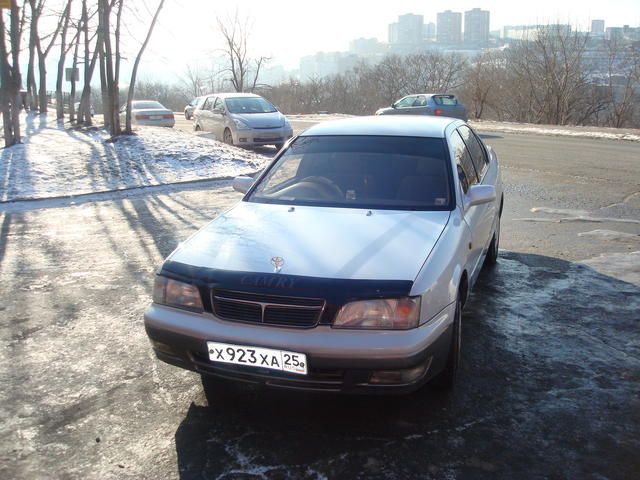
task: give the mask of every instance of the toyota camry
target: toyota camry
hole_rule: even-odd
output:
[[[481,269],[497,262],[503,197],[503,190],[497,156],[465,122],[448,117],[378,116],[332,121],[313,126],[289,142],[257,178],[237,177],[232,186],[245,195],[233,209],[213,220],[180,246],[166,260],[156,274],[152,303],[145,313],[145,327],[156,355],[162,361],[200,373],[206,390],[216,390],[220,378],[294,389],[356,393],[413,391],[430,381],[442,387],[453,386],[461,356],[462,311]]]

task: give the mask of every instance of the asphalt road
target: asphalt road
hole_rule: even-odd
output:
[[[213,182],[123,194],[115,199],[6,206],[0,208],[0,410],[0,478],[179,478],[183,479],[236,478],[543,478],[634,479],[640,475],[640,143],[509,134],[486,134],[485,141],[495,147],[502,164],[506,195],[499,266],[481,277],[463,317],[463,364],[455,391],[445,394],[426,389],[410,397],[380,398],[299,394],[230,384],[207,400],[195,375],[155,361],[141,322],[156,265],[183,239],[240,199],[227,183]]]

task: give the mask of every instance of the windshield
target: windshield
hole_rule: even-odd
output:
[[[383,136],[304,136],[298,138],[284,153],[251,192],[248,201],[270,203],[381,209],[416,210],[451,210],[453,201],[449,160],[443,139],[414,137]]]
[[[236,97],[234,98],[227,98],[225,101],[227,109],[231,113],[240,113],[244,114],[261,113],[272,113],[278,111],[271,103],[260,97]]]
[[[132,102],[132,109],[166,109],[163,105],[156,101],[136,101]]]

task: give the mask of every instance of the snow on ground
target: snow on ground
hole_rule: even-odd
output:
[[[228,178],[257,171],[267,162],[267,158],[254,152],[233,147],[174,129],[154,127],[140,127],[134,136],[123,136],[113,143],[107,143],[108,135],[105,131],[97,129],[75,129],[59,123],[49,115],[31,115],[23,117],[23,144],[0,150],[0,202],[67,196],[200,180]]]
[[[468,122],[477,130],[486,132],[493,131],[507,133],[524,133],[544,135],[602,139],[617,140],[624,140],[640,142],[640,129],[621,129],[601,127],[571,126],[560,126],[505,122],[485,121],[472,121]]]
[[[488,132],[493,131],[507,133],[517,133],[588,138],[616,140],[624,140],[640,142],[640,129],[621,129],[602,127],[572,126],[565,126],[543,125],[522,123],[489,121],[481,120],[470,120],[469,124],[476,129],[482,132]],[[353,115],[335,113],[325,114],[287,115],[287,117],[290,121],[316,123],[352,117]]]

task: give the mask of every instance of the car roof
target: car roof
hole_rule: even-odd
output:
[[[403,98],[413,96],[440,96],[451,97],[455,97],[455,94],[443,93],[411,93],[413,94],[404,95],[406,96],[401,98]]]
[[[247,93],[233,92],[231,93],[217,93],[209,95],[212,96],[223,98],[227,98],[248,97],[256,97],[261,98],[260,96],[252,93]]]
[[[461,120],[445,117],[406,115],[380,115],[376,116],[355,117],[325,122],[313,126],[303,132],[300,136],[358,135],[387,136],[426,137],[437,138],[444,138],[446,129],[450,124],[465,124]]]

